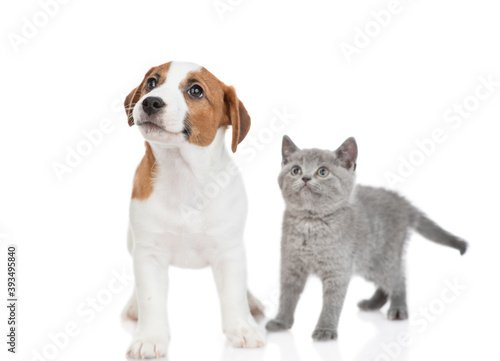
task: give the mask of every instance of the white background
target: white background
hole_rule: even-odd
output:
[[[6,244],[15,243],[19,246],[19,351],[15,358],[6,352],[6,307],[0,312],[2,360],[35,360],[34,352],[45,353],[45,360],[123,360],[131,336],[118,317],[132,290],[132,280],[109,298],[108,283],[117,288],[114,273],[131,272],[131,261],[126,250],[126,232],[132,177],[145,149],[138,128],[128,128],[121,104],[126,94],[141,81],[145,72],[152,66],[172,60],[187,60],[203,65],[226,83],[234,85],[252,118],[252,130],[240,149],[251,148],[250,137],[260,138],[253,160],[244,151],[234,154],[243,169],[250,205],[246,236],[251,291],[268,305],[268,317],[275,316],[279,274],[279,245],[283,203],[276,179],[279,171],[281,136],[288,133],[298,146],[335,149],[347,136],[355,136],[359,145],[358,182],[397,189],[446,228],[470,241],[470,250],[463,258],[455,251],[412,236],[407,255],[409,311],[414,322],[392,322],[385,319],[386,306],[380,313],[360,313],[356,301],[371,295],[374,286],[354,277],[341,316],[338,341],[318,344],[310,338],[321,308],[321,285],[312,277],[298,305],[295,325],[290,332],[267,335],[267,346],[259,350],[235,350],[226,345],[220,327],[218,302],[210,271],[172,270],[168,304],[172,335],[169,354],[171,360],[360,360],[461,360],[498,358],[498,283],[500,246],[498,232],[499,176],[497,160],[500,105],[499,86],[454,128],[442,118],[448,110],[474,95],[481,77],[500,81],[499,4],[490,0],[403,1],[388,23],[348,62],[341,49],[341,42],[352,44],[358,28],[373,27],[371,14],[388,8],[389,1],[235,1],[221,19],[211,1],[70,1],[58,7],[33,37],[15,48],[9,39],[15,34],[22,37],[23,17],[32,21],[42,9],[37,1],[2,2],[0,13],[2,28],[0,167],[0,232],[2,236],[0,269],[5,274]],[[53,169],[54,161],[64,164],[69,148],[76,149],[85,138],[84,132],[98,128],[103,118],[112,121],[112,130],[60,181]],[[439,127],[447,137],[399,184],[390,186],[384,175],[389,171],[397,174],[399,163],[418,148],[414,142],[428,137]],[[285,111],[296,116],[290,124],[270,138],[261,138],[277,112]],[[449,298],[446,282],[458,282],[466,287],[449,304],[440,300],[444,291]],[[410,332],[412,345],[395,346],[400,333]],[[98,295],[103,303],[93,312],[87,302]],[[61,335],[68,324],[77,328],[74,338]],[[5,300],[6,274],[0,275],[1,297]],[[50,335],[58,335],[59,349]],[[431,307],[429,319],[422,312]]]

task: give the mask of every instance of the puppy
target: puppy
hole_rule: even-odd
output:
[[[225,129],[232,127],[232,152],[236,151],[239,143],[244,139],[250,128],[250,118],[243,104],[237,97],[234,88],[223,83],[203,67],[191,63],[170,62],[150,69],[139,86],[127,96],[124,104],[130,126],[137,125],[146,142],[146,152],[136,171],[130,206],[130,220],[128,236],[128,247],[133,259],[135,282],[135,291],[124,313],[138,322],[127,354],[134,358],[151,358],[164,356],[167,351],[169,332],[166,309],[169,266],[196,268],[211,266],[220,300],[223,330],[234,347],[260,347],[265,343],[251,316],[262,316],[262,305],[247,291],[245,250],[242,242],[247,211],[247,201],[242,177],[229,156],[224,140]],[[214,187],[213,177],[222,174],[227,178],[220,186]]]

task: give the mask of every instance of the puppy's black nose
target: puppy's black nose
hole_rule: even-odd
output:
[[[311,180],[311,177],[307,176],[303,176],[305,177],[302,177],[302,180],[306,183]]]
[[[143,100],[142,104],[144,112],[148,114],[149,115],[156,113],[165,105],[163,101],[160,97],[148,97]]]

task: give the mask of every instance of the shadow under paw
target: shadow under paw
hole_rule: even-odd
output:
[[[338,335],[336,330],[330,329],[317,329],[312,333],[312,338],[316,341],[328,341],[337,339]]]
[[[275,332],[287,330],[291,328],[291,324],[288,324],[283,321],[275,319],[271,320],[266,324],[266,330],[270,331],[271,332]]]

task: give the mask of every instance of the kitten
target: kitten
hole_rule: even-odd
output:
[[[392,320],[408,319],[403,253],[409,230],[413,229],[431,241],[457,249],[464,255],[467,248],[467,243],[441,228],[398,194],[383,189],[355,185],[355,176],[357,153],[357,145],[354,138],[349,138],[335,151],[312,149],[299,150],[288,136],[284,136],[282,148],[282,168],[278,180],[286,205],[283,221],[281,251],[281,291],[278,315],[266,325],[267,331],[278,331],[291,328],[297,303],[309,274],[319,275],[323,285],[323,307],[312,337],[316,340],[336,339],[338,321],[350,279],[353,274],[358,274],[378,285],[372,298],[357,303],[361,310],[378,310],[390,299],[388,318]]]

